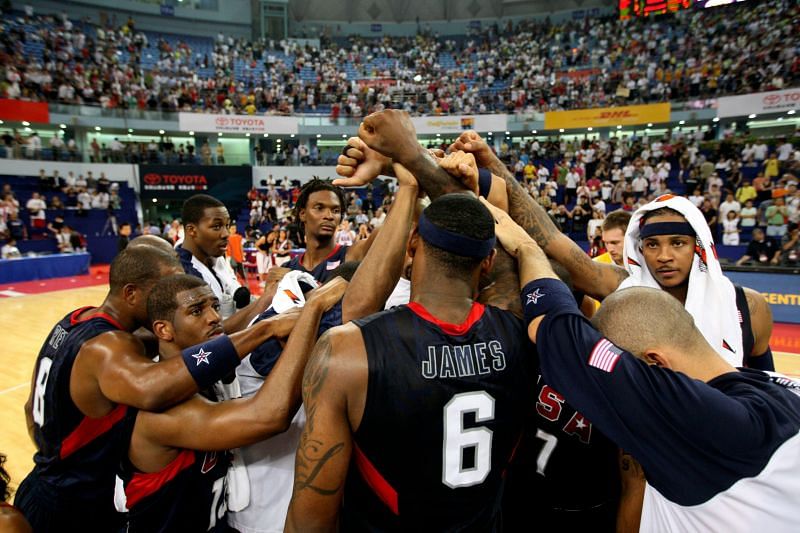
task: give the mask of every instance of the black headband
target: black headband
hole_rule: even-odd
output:
[[[655,223],[648,223],[641,227],[639,237],[642,239],[649,237],[661,235],[684,235],[693,237],[697,234],[689,222],[657,222]]]
[[[448,252],[461,256],[483,259],[490,254],[495,245],[496,239],[494,236],[485,240],[478,240],[446,230],[437,226],[428,219],[423,212],[419,217],[418,228],[419,234],[425,242]]]

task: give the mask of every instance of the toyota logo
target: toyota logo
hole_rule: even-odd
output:
[[[768,95],[763,98],[764,105],[765,104],[771,106],[771,105],[775,105],[779,103],[781,99],[780,95],[774,94],[772,95]]]
[[[224,117],[219,117],[215,119],[215,123],[219,126],[227,126],[230,122],[228,118]]]
[[[144,174],[143,179],[144,183],[148,185],[156,185],[161,183],[161,175],[156,173],[149,173],[145,175]]]

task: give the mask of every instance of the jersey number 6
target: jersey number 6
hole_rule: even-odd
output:
[[[475,423],[488,422],[494,419],[494,398],[484,391],[457,394],[444,406],[443,476],[441,481],[450,488],[456,488],[472,486],[483,482],[491,471],[492,442],[493,432],[486,427],[464,428],[464,414],[470,412],[475,412]],[[472,449],[474,459],[469,467],[464,466],[466,449]]]

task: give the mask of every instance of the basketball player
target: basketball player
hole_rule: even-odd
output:
[[[319,281],[324,280],[326,272],[334,269],[346,261],[358,261],[362,259],[371,245],[378,231],[373,231],[369,239],[357,242],[351,246],[336,245],[334,238],[342,219],[342,213],[345,206],[345,197],[341,189],[326,181],[314,178],[303,186],[295,206],[295,213],[302,226],[305,238],[305,252],[291,259],[286,265],[288,269],[309,272]]]
[[[408,252],[413,258],[411,303],[331,330],[319,339],[304,376],[303,393],[308,420],[297,452],[294,489],[286,526],[286,531],[335,530],[343,496],[341,527],[343,531],[376,530],[491,530],[499,526],[499,508],[503,472],[510,459],[522,427],[528,378],[527,363],[532,346],[525,343],[521,321],[510,313],[474,302],[480,275],[491,269],[494,256],[493,220],[487,210],[469,195],[455,194],[439,197],[424,211],[408,242]]]
[[[158,410],[183,400],[232,371],[243,356],[261,343],[266,332],[266,325],[231,337],[223,336],[197,349],[185,351],[182,358],[156,365],[145,356],[143,344],[130,333],[146,323],[145,303],[154,283],[161,277],[182,272],[176,256],[149,246],[131,246],[119,254],[111,264],[109,293],[100,308],[80,308],[61,320],[47,337],[35,364],[30,395],[25,407],[29,431],[37,446],[34,469],[20,485],[15,502],[36,531],[64,530],[111,531],[119,526],[120,518],[113,509],[114,469],[122,454],[121,439],[133,421],[127,406],[150,410]],[[87,520],[86,511],[92,508],[92,520]]]
[[[223,327],[227,333],[241,331],[260,313],[268,307],[271,300],[271,293],[266,291],[256,300],[250,303],[250,294],[248,289],[241,286],[225,256],[228,245],[229,228],[231,223],[228,212],[224,204],[215,198],[204,194],[196,194],[185,201],[181,215],[185,230],[184,241],[176,249],[185,272],[205,280],[220,301],[224,318]],[[234,311],[234,305],[239,309]]]
[[[305,363],[316,339],[316,331],[322,313],[341,298],[347,283],[336,278],[311,295],[292,330],[283,354],[258,393],[249,398],[216,403],[213,391],[207,391],[163,412],[138,411],[130,438],[127,459],[123,463],[124,500],[128,511],[127,531],[225,531],[225,477],[229,465],[226,450],[255,442],[286,430],[300,403],[300,382]],[[222,335],[218,300],[204,281],[193,276],[179,274],[159,280],[147,300],[148,318],[159,341],[161,361],[181,358],[182,350]]]
[[[663,290],[641,287],[628,288],[609,296],[590,324],[579,311],[569,290],[555,277],[544,254],[530,236],[503,212],[496,211],[498,237],[509,252],[518,257],[528,335],[537,344],[544,378],[561,391],[607,435],[639,461],[647,475],[641,531],[796,531],[796,510],[800,504],[800,482],[796,474],[800,464],[800,385],[785,377],[778,377],[756,370],[734,368],[706,340],[680,302]]]
[[[10,477],[3,466],[6,460],[6,455],[0,453],[0,531],[8,533],[31,533],[32,529],[20,511],[6,501],[10,498],[10,492],[8,485],[10,481]]]
[[[628,272],[618,266],[592,261],[580,247],[566,235],[559,231],[542,207],[531,198],[477,133],[469,131],[463,133],[450,149],[473,153],[479,165],[489,168],[493,173],[505,179],[509,197],[509,214],[513,220],[529,231],[541,248],[551,257],[566,267],[570,272],[575,288],[600,301],[616,290],[628,276]],[[684,303],[695,249],[692,235],[664,233],[659,229],[659,235],[651,235],[657,242],[645,256],[646,266],[661,287]],[[772,328],[772,315],[766,300],[758,292],[745,288],[737,291],[737,298],[729,303],[738,307],[742,317],[740,323],[744,348],[742,354],[730,354],[732,359],[737,358],[737,363],[768,370],[775,369],[768,343]],[[671,223],[687,225],[687,220],[680,214],[664,214],[654,213],[644,223],[669,223],[664,228],[674,227]],[[678,253],[678,247],[671,244],[678,241],[689,245],[682,249],[688,253]],[[670,271],[668,276],[659,275],[660,270]]]

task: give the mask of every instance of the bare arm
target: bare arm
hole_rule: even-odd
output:
[[[307,360],[316,340],[316,334],[322,314],[340,299],[347,285],[347,281],[337,278],[315,292],[304,307],[277,363],[257,393],[249,398],[216,403],[197,396],[162,413],[141,412],[137,421],[137,432],[141,431],[147,440],[160,445],[181,448],[207,450],[223,450],[251,444],[286,430],[300,405],[300,383]]]
[[[578,245],[567,236],[559,231],[546,212],[524,189],[498,158],[494,154],[486,143],[474,132],[464,132],[450,149],[460,149],[474,154],[479,166],[490,169],[492,173],[504,179],[508,197],[508,212],[512,219],[529,233],[540,247],[551,257],[566,267],[570,274],[575,288],[600,300],[615,290],[628,275],[626,271],[614,265],[594,262]]]
[[[253,319],[268,308],[272,302],[272,294],[265,290],[260,297],[243,308],[237,311],[232,315],[223,321],[223,328],[226,333],[230,334],[242,331],[251,323]]]
[[[81,411],[88,416],[95,417],[103,416],[117,404],[123,404],[150,411],[161,410],[188,398],[198,391],[197,384],[189,372],[182,358],[156,363],[144,356],[144,348],[141,342],[132,335],[125,332],[115,331],[105,333],[91,340],[82,347],[76,359],[70,378],[70,394]],[[297,315],[279,315],[229,337],[241,359],[270,337],[286,337],[291,330]]]
[[[621,493],[617,516],[617,533],[637,533],[640,529],[640,524],[646,481],[641,465],[629,454],[619,449],[619,463],[621,483]]]
[[[773,320],[771,308],[762,294],[750,288],[744,288],[746,298],[750,314],[751,328],[755,339],[752,354],[745,354],[746,358],[753,355],[757,356],[765,353],[769,347],[769,343],[771,336],[773,325]]]
[[[349,289],[345,294],[342,306],[342,322],[346,323],[355,318],[363,317],[381,310],[398,281],[402,272],[406,241],[410,232],[418,191],[417,183],[413,176],[400,165],[395,165],[395,172],[398,176],[399,186],[395,199],[378,236],[354,275]]]

